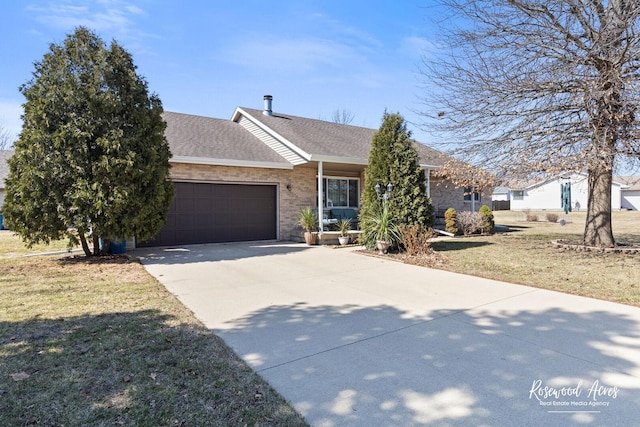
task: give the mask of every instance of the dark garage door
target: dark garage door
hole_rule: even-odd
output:
[[[219,184],[197,183],[174,183],[175,195],[167,216],[167,223],[155,238],[146,242],[138,242],[138,246],[169,246],[193,244],[277,239],[276,222],[276,185]]]

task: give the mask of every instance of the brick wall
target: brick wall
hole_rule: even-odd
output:
[[[177,181],[185,181],[223,183],[276,184],[277,188],[279,210],[278,215],[279,236],[280,240],[295,240],[302,230],[297,222],[299,210],[308,206],[317,207],[316,193],[317,179],[317,169],[313,166],[309,167],[303,166],[296,167],[292,170],[226,166],[218,166],[176,163],[172,163],[171,172],[171,178]],[[464,201],[464,190],[443,179],[431,177],[431,196],[434,209],[446,209],[453,206],[457,211],[471,210],[471,203]],[[480,202],[475,203],[477,211],[483,203],[490,205],[490,194],[482,194]],[[364,182],[364,171],[360,175],[362,185]]]
[[[445,210],[452,207],[458,211],[470,211],[472,207],[471,201],[464,201],[464,187],[457,187],[449,181],[442,178],[435,178],[431,176],[431,192],[432,204],[436,210],[441,209]],[[485,189],[480,196],[480,200],[475,202],[475,210],[478,211],[481,206],[485,204],[491,207],[491,195],[492,189]]]

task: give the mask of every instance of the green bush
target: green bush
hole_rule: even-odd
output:
[[[479,208],[479,213],[484,220],[483,224],[480,231],[483,233],[490,233],[495,226],[494,216],[490,208],[486,205],[482,205],[480,209]]]
[[[445,213],[445,230],[450,233],[457,234],[459,230],[457,226],[458,221],[457,220],[457,211],[453,208],[448,208]]]

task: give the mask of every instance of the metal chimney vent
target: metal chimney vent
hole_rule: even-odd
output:
[[[264,109],[263,114],[268,116],[272,116],[273,112],[272,111],[272,103],[273,97],[270,95],[265,95],[264,98]]]

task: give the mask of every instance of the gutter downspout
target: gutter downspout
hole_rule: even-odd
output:
[[[426,178],[425,182],[426,186],[426,193],[427,197],[431,198],[430,185],[431,184],[430,177],[430,173],[431,169],[430,168],[426,168],[425,171]]]
[[[318,201],[317,205],[318,217],[319,232],[319,236],[322,236],[323,228],[323,191],[324,193],[323,184],[323,162],[319,160],[318,165]]]

